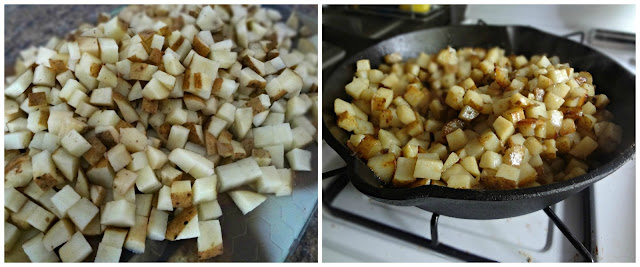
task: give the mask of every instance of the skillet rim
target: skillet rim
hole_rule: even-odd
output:
[[[480,201],[503,201],[518,200],[550,196],[577,189],[584,188],[604,178],[622,166],[635,155],[635,134],[633,138],[633,143],[625,148],[612,159],[586,174],[564,181],[534,187],[505,190],[492,190],[458,189],[431,185],[412,188],[398,188],[376,187],[368,183],[356,173],[353,167],[359,161],[368,169],[369,175],[376,176],[366,165],[364,161],[356,156],[330,132],[326,121],[323,117],[323,138],[331,148],[335,150],[347,164],[348,176],[352,184],[361,192],[376,199],[391,201],[400,206],[407,200],[424,200],[432,198]],[[355,62],[366,52],[384,43],[393,41],[411,35],[417,35],[424,32],[459,28],[486,27],[502,29],[509,31],[519,28],[558,38],[560,37],[529,26],[521,25],[450,25],[427,28],[398,35],[380,41],[341,61],[331,73],[327,79],[322,82],[328,81],[346,66]],[[636,77],[610,57],[590,47],[580,43],[575,43],[591,52],[607,58],[624,71],[624,75],[631,77]],[[336,116],[329,110],[325,109],[325,104],[332,105],[323,97],[323,115]],[[635,120],[633,124],[635,129]]]

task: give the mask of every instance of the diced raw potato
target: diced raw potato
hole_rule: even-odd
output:
[[[44,246],[42,239],[43,239],[44,235],[43,233],[39,233],[27,241],[22,245],[22,248],[28,257],[31,262],[59,262],[60,258],[56,254],[55,252],[47,250]]]
[[[205,202],[215,200],[217,197],[217,190],[216,192],[217,184],[217,180],[216,176],[210,176],[208,177],[203,177],[195,180],[192,188],[193,194],[193,204],[196,205]]]
[[[124,244],[127,234],[128,234],[128,230],[123,228],[107,227],[104,232],[101,243],[111,246],[115,248],[122,248]]]
[[[44,236],[42,240],[44,246],[47,250],[52,251],[66,242],[71,238],[75,231],[75,228],[72,222],[67,219],[61,219],[52,226],[47,232]]]
[[[20,230],[15,226],[13,224],[9,223],[8,223],[5,218],[4,229],[4,233],[5,241],[4,245],[5,251],[11,251],[15,244],[17,243],[21,236]],[[8,212],[5,212],[5,216],[8,215]]]
[[[153,196],[152,194],[136,194],[135,200],[136,210],[136,215],[140,215],[142,216],[149,217],[149,214],[152,206]]]
[[[168,211],[173,211],[173,205],[171,199],[171,189],[170,187],[165,185],[159,190],[158,195],[158,200],[157,207],[159,210]]]
[[[135,224],[130,228],[129,233],[126,238],[124,244],[124,248],[132,252],[137,254],[144,253],[145,249],[145,244],[147,232],[147,228],[148,218],[140,215],[135,215]]]
[[[5,201],[4,206],[10,210],[17,213],[28,200],[24,195],[14,188],[5,188],[4,193],[4,197]]]
[[[296,148],[286,153],[287,161],[288,159],[289,164],[293,170],[298,171],[311,171],[311,152],[306,150]]]
[[[118,172],[126,166],[131,162],[132,158],[127,150],[126,146],[122,144],[118,144],[109,150],[106,155],[114,171]]]
[[[91,254],[92,248],[85,238],[81,232],[76,232],[70,239],[69,241],[60,248],[59,252],[62,262],[81,262]]]
[[[135,225],[136,215],[135,216],[136,209],[135,204],[123,199],[115,201],[107,202],[104,208],[104,213],[110,216],[101,216],[101,224],[110,226],[123,227],[132,227]]]
[[[153,208],[150,213],[149,220],[147,227],[147,237],[152,240],[161,241],[165,239],[165,235],[169,216],[167,212],[163,211]]]
[[[162,187],[162,183],[158,179],[153,171],[150,166],[146,166],[136,172],[137,175],[136,180],[136,188],[144,193],[152,193],[158,191]]]
[[[56,216],[52,213],[41,207],[36,205],[29,216],[28,215],[27,221],[30,225],[39,230],[43,232],[47,229]]]
[[[214,257],[223,253],[223,245],[222,232],[220,224],[218,220],[211,220],[207,221],[199,221],[199,228],[202,229],[201,235],[197,238],[198,250],[198,256],[200,260],[202,260]]]
[[[97,253],[95,258],[95,262],[119,262],[122,251],[122,248],[117,248],[103,243],[99,243]]]
[[[199,226],[198,221],[198,214],[195,206],[190,206],[178,214],[171,220],[167,226],[167,232],[166,230],[165,238],[171,241],[178,240],[194,238],[200,236]]]
[[[86,152],[92,147],[90,143],[85,139],[75,130],[71,130],[63,137],[61,141],[61,145],[71,154],[76,157],[82,156]]]
[[[253,210],[266,200],[266,197],[260,194],[249,191],[237,190],[235,191],[229,191],[229,195],[232,199],[236,205],[242,212],[245,215]]]
[[[124,144],[129,152],[135,152],[144,151],[147,145],[146,136],[135,128],[119,128],[120,143]]]
[[[66,217],[68,210],[78,202],[82,197],[76,193],[71,186],[67,185],[56,193],[51,199],[51,200],[60,214]]]
[[[113,189],[120,194],[124,194],[135,184],[138,174],[135,172],[126,169],[122,169],[116,173],[115,177],[113,181]]]
[[[188,207],[192,205],[193,196],[191,188],[191,182],[187,180],[183,181],[174,181],[171,186],[171,196],[172,204],[174,208],[184,208]]]
[[[219,192],[224,192],[242,185],[251,183],[258,179],[262,173],[256,161],[251,157],[249,157],[230,164],[219,166],[214,169],[219,180]]]

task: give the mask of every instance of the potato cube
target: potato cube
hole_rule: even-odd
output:
[[[220,206],[217,200],[213,200],[215,201],[204,202],[199,204],[198,207],[198,212],[200,220],[207,220],[216,219],[222,216],[222,211]]]
[[[136,215],[140,215],[143,216],[148,217],[151,209],[153,198],[153,194],[136,194],[135,197],[136,211]]]
[[[371,100],[371,110],[374,111],[378,110],[379,111],[387,109],[391,103],[393,99],[394,94],[392,90],[385,88],[379,88],[374,95]],[[336,112],[336,114],[340,114],[338,113]],[[337,105],[337,100],[336,103]]]
[[[124,144],[129,152],[135,152],[144,151],[147,145],[147,137],[143,133],[138,130],[134,128],[119,128],[120,138],[120,143]]]
[[[103,243],[99,243],[97,253],[95,258],[95,262],[119,262],[122,251],[122,248],[117,248]]]
[[[160,178],[163,185],[165,185],[170,186],[173,181],[180,180],[182,177],[183,173],[175,168],[174,168],[169,165],[165,165],[158,173],[159,178]]]
[[[417,179],[413,176],[416,164],[416,159],[414,158],[399,157],[397,160],[395,173],[392,182],[394,186],[402,186],[407,185],[415,181]]]
[[[118,172],[118,171],[122,169],[129,164],[132,160],[131,156],[127,150],[126,146],[122,144],[118,144],[109,150],[106,155],[114,171]]]
[[[5,204],[4,206],[10,210],[17,213],[28,200],[24,195],[14,188],[5,188],[4,193]]]
[[[496,176],[497,178],[501,178],[513,181],[516,184],[518,184],[520,175],[520,169],[517,168],[507,164],[502,164],[497,170]]]
[[[191,182],[187,180],[183,181],[174,181],[171,186],[171,196],[172,204],[174,208],[182,208],[191,207],[193,198],[191,187]]]
[[[5,251],[11,251],[13,247],[19,240],[21,236],[20,230],[14,225],[10,223],[8,223],[5,218],[5,221],[4,226],[5,224],[4,231],[5,245],[4,247]],[[5,212],[5,216],[9,215],[8,212]]]
[[[32,226],[37,229],[43,232],[47,229],[53,220],[55,219],[56,215],[55,215],[47,210],[37,205],[36,205],[35,209],[31,212],[31,215],[27,218],[27,222]]]
[[[396,167],[396,158],[394,154],[390,153],[386,153],[370,158],[367,163],[367,164],[378,177],[385,183],[389,183],[393,177]]]
[[[498,170],[502,163],[502,156],[499,154],[495,152],[491,151],[486,151],[482,156],[479,165],[480,168]]]
[[[535,181],[538,175],[537,171],[530,165],[527,163],[525,163],[520,166],[520,174],[518,180],[518,186],[521,187]]]
[[[162,151],[154,147],[149,146],[147,149],[146,153],[148,162],[149,162],[149,166],[154,170],[159,169],[167,163],[168,159],[168,155],[167,155]]]
[[[123,199],[120,200],[107,202],[104,209],[104,213],[110,216],[101,216],[101,224],[110,226],[123,227],[133,227],[135,224],[135,215],[136,209],[135,204]]]
[[[440,180],[443,168],[443,163],[441,160],[437,159],[417,158],[415,166],[413,176],[417,178],[423,178],[433,180]]]
[[[496,152],[500,150],[501,145],[500,141],[493,131],[487,131],[479,137],[479,141],[485,149],[485,150],[490,151]]]
[[[171,241],[192,238],[196,237],[200,235],[198,224],[198,216],[197,211],[195,206],[191,206],[186,208],[172,219],[167,226],[167,230],[165,236],[165,238]]]
[[[217,198],[217,194],[216,190],[217,186],[217,178],[214,174],[214,176],[203,177],[195,180],[193,186],[193,204],[199,204],[203,202],[215,200]],[[173,184],[172,189],[173,191]]]
[[[72,222],[67,219],[61,219],[52,226],[47,232],[44,236],[42,241],[44,246],[47,250],[51,251],[69,240],[75,232],[75,228]]]
[[[347,93],[348,94],[355,99],[359,99],[362,92],[363,91],[368,88],[370,82],[366,79],[360,78],[354,78],[353,81],[345,86],[345,89]]]
[[[22,248],[28,257],[31,262],[59,262],[60,258],[56,254],[54,251],[50,251],[45,248],[42,240],[44,236],[44,233],[39,233],[27,241],[22,245]]]
[[[158,199],[157,208],[160,210],[169,211],[173,211],[173,206],[171,198],[171,187],[165,185],[159,190],[158,195]]]
[[[71,186],[67,185],[55,194],[51,199],[58,212],[66,218],[68,210],[78,202],[81,198],[81,196],[77,194]]]
[[[479,176],[480,174],[480,170],[479,172],[477,161],[475,157],[471,156],[468,156],[461,159],[460,163],[468,172],[474,176]]]
[[[147,228],[147,233],[148,239],[159,241],[165,240],[165,236],[168,220],[169,215],[166,211],[162,211],[154,208],[151,211],[149,218],[149,222]]]
[[[138,174],[134,172],[127,169],[121,169],[121,170],[117,172],[113,181],[113,190],[122,195],[129,191],[132,187],[133,185],[136,181]]]
[[[162,187],[162,183],[158,179],[153,171],[150,166],[146,166],[141,169],[137,171],[136,185],[137,189],[143,193],[152,193],[158,191]]]
[[[101,243],[111,246],[115,248],[122,248],[124,244],[128,231],[128,229],[121,228],[107,227],[104,232]]]
[[[124,243],[124,247],[130,251],[137,254],[144,253],[145,249],[145,245],[147,230],[147,225],[148,221],[147,217],[139,215],[135,215],[135,224],[130,228],[129,233],[126,238]]]
[[[67,243],[62,246],[59,251],[60,257],[63,262],[81,262],[92,253],[92,248],[85,238],[81,232],[76,232],[70,239]]]
[[[451,188],[468,189],[470,189],[473,185],[475,180],[474,177],[467,173],[465,174],[457,174],[451,175],[447,182],[447,186]]]
[[[297,148],[295,148],[290,151],[286,153],[287,161],[288,159],[289,164],[293,170],[298,171],[312,171],[311,162],[311,156],[312,156],[310,151],[304,150]]]
[[[451,107],[456,110],[461,110],[463,107],[463,103],[465,92],[464,88],[463,88],[459,86],[453,86],[448,89],[447,96],[446,95],[445,103]]]
[[[75,130],[71,130],[63,137],[61,141],[61,145],[71,154],[76,157],[80,157],[81,156],[90,149],[93,148],[91,144]]]
[[[569,154],[578,158],[585,159],[598,147],[598,143],[588,136],[585,136],[583,139],[570,150]]]
[[[511,136],[515,131],[514,125],[509,121],[500,115],[494,122],[492,126],[495,130],[498,137],[503,141],[507,140],[507,138]]]
[[[199,227],[202,231],[200,236],[197,238],[198,250],[198,258],[202,260],[214,257],[223,253],[223,242],[221,229],[220,224],[218,220],[212,220],[208,221],[199,221]]]
[[[229,195],[232,199],[236,205],[242,212],[245,216],[247,214],[256,208],[267,199],[264,195],[263,195],[249,191],[239,190],[229,192]]]
[[[455,151],[462,148],[467,144],[468,140],[463,130],[462,129],[458,129],[446,135],[447,142],[451,151]]]
[[[402,123],[406,125],[411,123],[417,120],[416,114],[415,113],[412,108],[408,105],[402,105],[397,107],[397,111],[398,117]]]

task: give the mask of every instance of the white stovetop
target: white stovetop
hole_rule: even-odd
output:
[[[542,211],[514,218],[487,221],[467,220],[444,217],[440,218],[439,230],[441,242],[494,260],[510,262],[527,262],[572,261],[580,258],[573,247]],[[578,30],[587,31],[593,27],[622,31],[635,32],[635,6],[519,6],[475,5],[467,7],[466,22],[473,23],[479,18],[490,24],[512,24],[529,25],[560,36]],[[595,184],[593,190],[593,242],[597,247],[596,260],[610,262],[635,262],[635,213],[635,158],[610,176]],[[322,236],[323,240],[323,261],[328,262],[387,262],[458,261],[429,250],[365,228],[332,216],[323,208]],[[349,184],[335,200],[336,205],[370,218],[393,223],[395,227],[400,227],[429,238],[429,223],[431,213],[412,207],[395,207],[371,201]],[[574,196],[553,206],[556,213],[580,240],[582,239],[582,198]],[[635,64],[630,64],[629,59],[635,56],[635,51],[625,51],[596,47],[635,74]],[[333,150],[323,142],[323,172],[346,165]],[[333,179],[323,180],[323,187],[327,186]]]

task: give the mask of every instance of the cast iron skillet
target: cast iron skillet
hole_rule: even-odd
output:
[[[347,174],[354,186],[363,193],[376,200],[389,204],[403,206],[415,206],[439,214],[453,217],[473,219],[491,219],[512,217],[533,212],[554,204],[584,189],[610,174],[634,156],[635,150],[635,76],[611,59],[597,51],[573,41],[546,33],[530,27],[520,26],[450,26],[433,28],[400,35],[379,43],[360,52],[342,62],[325,81],[323,89],[323,138],[347,163]],[[547,54],[560,56],[561,62],[566,62],[579,71],[587,71],[592,73],[597,92],[604,93],[612,100],[608,108],[615,116],[614,121],[623,128],[623,140],[615,152],[600,159],[603,164],[584,175],[562,182],[530,188],[511,190],[473,190],[455,189],[437,186],[425,186],[408,189],[385,188],[374,173],[345,146],[350,134],[337,126],[333,103],[336,98],[350,99],[343,87],[351,81],[355,70],[356,61],[360,59],[370,59],[372,66],[379,66],[384,55],[398,51],[404,58],[415,57],[421,52],[435,53],[449,45],[455,48],[468,47],[488,47],[499,46],[505,49],[507,54],[513,53],[519,55]]]

